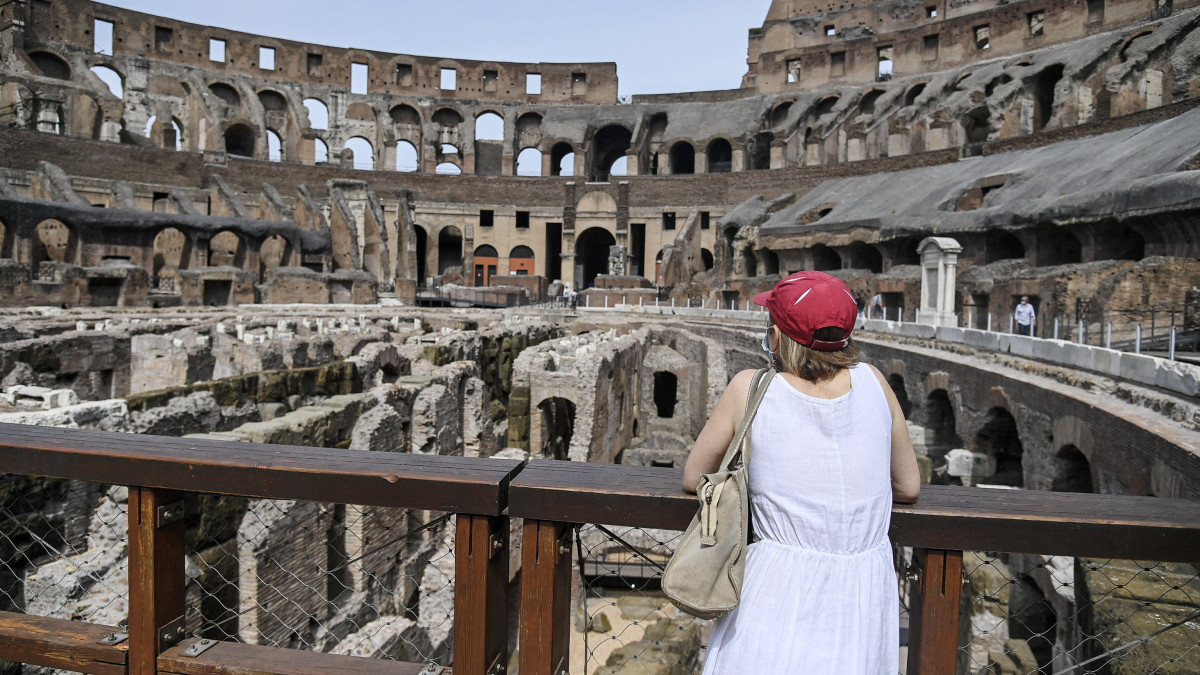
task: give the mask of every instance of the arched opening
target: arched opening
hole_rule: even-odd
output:
[[[1020,239],[1013,233],[1002,230],[990,230],[987,234],[985,241],[985,262],[990,263],[1007,259],[1023,259],[1025,255],[1025,248]]]
[[[409,142],[401,140],[397,142],[395,156],[396,154],[396,163],[395,170],[401,172],[413,172],[418,170],[419,166],[419,158],[416,146]]]
[[[575,245],[576,259],[576,282],[578,288],[588,288],[593,286],[597,275],[608,274],[608,261],[611,247],[617,244],[615,238],[607,229],[599,227],[593,227],[586,230],[577,237]]]
[[[219,99],[223,101],[230,106],[236,106],[240,105],[240,96],[235,88],[225,83],[217,82],[209,85],[209,90]]]
[[[314,98],[308,98],[303,100],[303,104],[308,113],[309,127],[313,129],[328,129],[328,106],[321,100]]]
[[[351,151],[354,169],[369,170],[374,169],[374,154],[373,145],[366,139],[360,136],[355,136],[348,140],[345,147]]]
[[[610,177],[617,177],[626,176],[628,171],[628,159],[625,155],[614,161],[609,170]]]
[[[268,160],[274,162],[279,162],[283,160],[282,139],[274,130],[267,129],[268,153]]]
[[[660,277],[660,273],[661,267],[663,260],[665,251],[664,249],[660,249],[656,256],[655,261],[655,277],[656,283]]]
[[[314,138],[314,163],[321,163],[329,161],[328,152],[328,147],[324,141],[319,138]]]
[[[618,125],[610,125],[599,130],[593,138],[589,150],[591,157],[588,180],[595,182],[607,182],[611,175],[617,175],[614,171],[614,164],[619,160],[624,160],[631,143],[632,137],[630,130]]]
[[[76,236],[71,227],[56,219],[49,219],[41,222],[35,228],[33,240],[33,253],[32,260],[35,276],[37,272],[37,266],[42,262],[75,263],[75,257],[77,246]]]
[[[256,136],[252,128],[244,124],[233,124],[224,133],[225,150],[227,154],[244,157],[253,157],[255,152]]]
[[[857,269],[865,269],[877,274],[882,272],[882,255],[875,247],[860,241],[855,241],[847,249],[847,254],[850,268]]]
[[[97,65],[90,68],[90,71],[102,80],[106,85],[112,94],[119,99],[123,99],[123,79],[119,73],[111,68]]]
[[[695,171],[695,149],[691,144],[685,141],[681,141],[674,144],[670,150],[671,172],[674,175],[693,174]]]
[[[906,385],[902,376],[896,373],[894,373],[888,376],[888,383],[898,401],[905,419],[908,419],[912,409],[912,405],[907,393]]]
[[[714,265],[714,257],[712,252],[706,248],[701,248],[701,257],[705,272],[712,269]]]
[[[793,105],[793,101],[784,101],[775,106],[770,113],[770,126],[777,127],[785,123]]]
[[[811,247],[812,265],[812,269],[816,271],[829,271],[841,269],[842,265],[841,257],[836,251],[829,247],[822,244],[818,244]]]
[[[1036,582],[1028,575],[1021,575],[1012,585],[1009,590],[1008,613],[1008,633],[1012,639],[1026,641],[1038,667],[1033,673],[1052,673],[1054,645],[1056,641],[1057,616],[1053,606]]]
[[[859,110],[860,114],[874,115],[875,111],[875,107],[878,100],[884,92],[884,90],[878,89],[873,89],[865,94],[860,100],[859,105]]]
[[[509,273],[521,276],[535,274],[535,258],[534,251],[528,246],[520,245],[513,248],[509,255]]]
[[[224,266],[235,267],[240,269],[244,267],[245,257],[245,246],[243,240],[236,232],[225,230],[212,237],[209,242],[208,266]]]
[[[183,148],[183,135],[181,125],[177,119],[172,118],[171,123],[172,131],[174,138],[174,149],[180,152]]]
[[[576,407],[573,402],[565,398],[553,397],[543,401],[537,406],[542,418],[542,458],[547,459],[565,460],[569,459],[569,449],[573,434]]]
[[[41,52],[33,52],[28,54],[29,58],[42,74],[47,77],[64,80],[69,80],[71,77],[71,71],[69,66],[66,61],[54,54],[49,52],[39,51]]]
[[[1003,408],[996,407],[990,410],[982,427],[977,434],[975,440],[975,451],[987,454],[996,458],[996,474],[982,482],[1023,488],[1023,472],[1022,463],[1023,449],[1015,420],[1009,411]]]
[[[925,91],[926,83],[922,82],[914,85],[907,91],[905,98],[905,106],[910,106],[914,105],[918,97]]]
[[[564,142],[560,142],[553,146],[551,152],[551,171],[553,176],[574,176],[575,149],[568,143]]]
[[[722,173],[731,172],[732,168],[732,148],[729,141],[721,137],[710,142],[707,149],[708,167],[708,173]]]
[[[263,90],[258,93],[258,98],[262,106],[266,112],[286,112],[288,107],[286,98],[280,93],[272,90]]]
[[[475,140],[498,141],[504,141],[504,121],[501,116],[493,112],[485,112],[477,117],[475,123]]]
[[[743,266],[747,277],[752,278],[758,276],[758,260],[753,250],[747,246],[742,250],[742,256]]]
[[[936,389],[928,394],[925,407],[926,451],[932,460],[935,469],[945,465],[945,456],[949,450],[963,447],[962,439],[957,435],[955,411],[946,390]],[[944,475],[939,480],[939,473],[935,471],[933,480],[945,482]]]
[[[1094,493],[1094,485],[1089,461],[1076,446],[1069,444],[1059,449],[1054,458],[1053,475],[1051,490],[1065,492]]]
[[[519,153],[517,160],[516,172],[518,176],[542,176],[542,153],[535,148],[526,148]]]
[[[428,236],[425,228],[419,225],[414,225],[416,268],[417,284],[423,287],[426,283],[426,275]]]
[[[978,156],[982,154],[984,145],[988,140],[991,130],[988,110],[986,106],[980,106],[966,113],[963,119],[962,124],[965,143],[964,156]]]
[[[422,124],[420,115],[416,109],[406,104],[399,104],[390,109],[389,115],[394,125],[404,125],[412,127],[418,127]]]
[[[761,268],[760,273],[764,275],[772,275],[779,274],[779,262],[778,255],[769,249],[765,248],[758,250],[758,258]]]
[[[441,229],[438,234],[438,274],[442,275],[456,268],[461,269],[463,258],[463,236],[461,230],[453,225]]]
[[[1053,114],[1055,97],[1055,89],[1058,83],[1062,79],[1065,67],[1061,64],[1055,64],[1041,71],[1036,77],[1032,87],[1032,91],[1035,103],[1035,132],[1044,129],[1049,122]]]
[[[774,138],[773,134],[766,132],[756,134],[753,144],[751,158],[751,170],[766,170],[770,169],[770,145]]]
[[[815,107],[812,114],[813,118],[818,118],[832,111],[839,101],[839,96],[829,96],[819,101]]]
[[[1081,245],[1079,239],[1069,230],[1065,226],[1040,225],[1037,229],[1037,256],[1036,265],[1041,266],[1051,266],[1076,263],[1081,262]]]
[[[543,117],[537,113],[529,112],[520,116],[517,121],[517,147],[538,147],[542,142],[542,133],[541,128]]]
[[[153,139],[153,127],[157,120],[157,116],[151,116],[148,120],[144,132],[144,137]]]
[[[454,131],[463,122],[463,118],[461,114],[452,108],[442,108],[435,111],[431,119],[442,131]]]
[[[674,373],[666,371],[656,371],[653,376],[653,399],[655,404],[657,417],[665,419],[673,418],[677,400],[678,378]]]
[[[283,266],[289,261],[291,250],[290,242],[281,235],[273,235],[265,240],[260,247],[260,277],[265,275],[270,271]]]
[[[153,255],[152,266],[156,287],[162,287],[161,278],[173,278],[175,271],[187,269],[191,256],[191,247],[189,238],[181,231],[175,228],[166,228],[157,234],[153,242]],[[168,282],[168,286],[174,286],[173,282]]]
[[[1014,79],[1009,74],[1004,73],[999,76],[991,80],[985,87],[984,91],[985,97],[991,97],[996,89],[997,88],[1010,82]]]
[[[474,271],[475,287],[481,287],[489,286],[491,278],[497,273],[499,262],[498,252],[493,246],[484,244],[475,249],[473,257],[474,263]]]
[[[435,169],[435,173],[441,175],[458,175],[462,174],[462,170],[458,165],[451,162],[443,162],[436,165]]]
[[[1094,231],[1095,250],[1094,255],[1094,260],[1140,260],[1145,257],[1145,241],[1142,235],[1128,226],[1109,221],[1103,224]]]
[[[11,258],[13,257],[9,249],[7,228],[4,223],[0,220],[0,258]]]

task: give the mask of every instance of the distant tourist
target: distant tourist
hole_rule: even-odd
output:
[[[570,305],[571,302],[572,290],[569,282],[564,282],[563,285],[562,301],[564,305]]]
[[[1036,313],[1034,308],[1028,301],[1028,295],[1023,295],[1019,303],[1015,308],[1014,315],[1018,333],[1021,335],[1031,336],[1036,322]]]
[[[886,315],[884,313],[884,307],[882,294],[877,292],[871,299],[871,318],[879,319],[880,318],[886,319]]]
[[[858,316],[863,316],[865,310],[866,304],[861,293],[857,293],[854,297],[857,309]]]
[[[754,300],[768,309],[770,321],[763,344],[781,372],[773,377],[750,428],[749,476],[753,541],[748,548],[740,606],[714,623],[704,670],[705,675],[744,673],[881,674],[899,671],[899,595],[888,532],[893,502],[915,502],[920,490],[919,470],[903,413],[895,396],[878,369],[859,362],[859,350],[849,337],[856,321],[856,304],[844,282],[821,272],[797,272]],[[694,493],[703,474],[715,472],[745,413],[753,370],[744,370],[733,377],[692,449],[684,471],[683,488]]]

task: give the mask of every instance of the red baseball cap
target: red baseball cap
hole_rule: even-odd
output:
[[[758,294],[754,299],[755,303],[767,308],[773,321],[783,333],[802,345],[818,350],[831,351],[842,349],[846,346],[857,319],[857,303],[847,285],[841,280],[825,273],[813,271],[799,271],[782,280],[770,291]],[[843,330],[845,338],[831,342],[814,339],[816,330],[827,327],[836,327]]]

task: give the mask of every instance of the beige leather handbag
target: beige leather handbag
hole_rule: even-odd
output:
[[[750,528],[749,515],[748,466],[751,452],[751,444],[747,432],[776,371],[772,369],[760,369],[753,377],[747,401],[747,409],[739,428],[728,446],[718,471],[702,476],[697,491],[700,506],[664,572],[662,586],[665,593],[678,608],[699,618],[713,619],[733,610],[739,604]]]

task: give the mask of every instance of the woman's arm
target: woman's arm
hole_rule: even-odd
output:
[[[881,384],[891,410],[892,428],[891,473],[893,501],[903,503],[915,503],[919,497],[921,484],[919,471],[914,450],[902,410],[894,393],[880,371],[873,366],[869,366]]]
[[[756,370],[744,370],[737,374],[730,382],[696,441],[688,457],[684,470],[683,487],[687,492],[695,492],[702,475],[716,471],[727,448],[743,418],[750,384]]]

